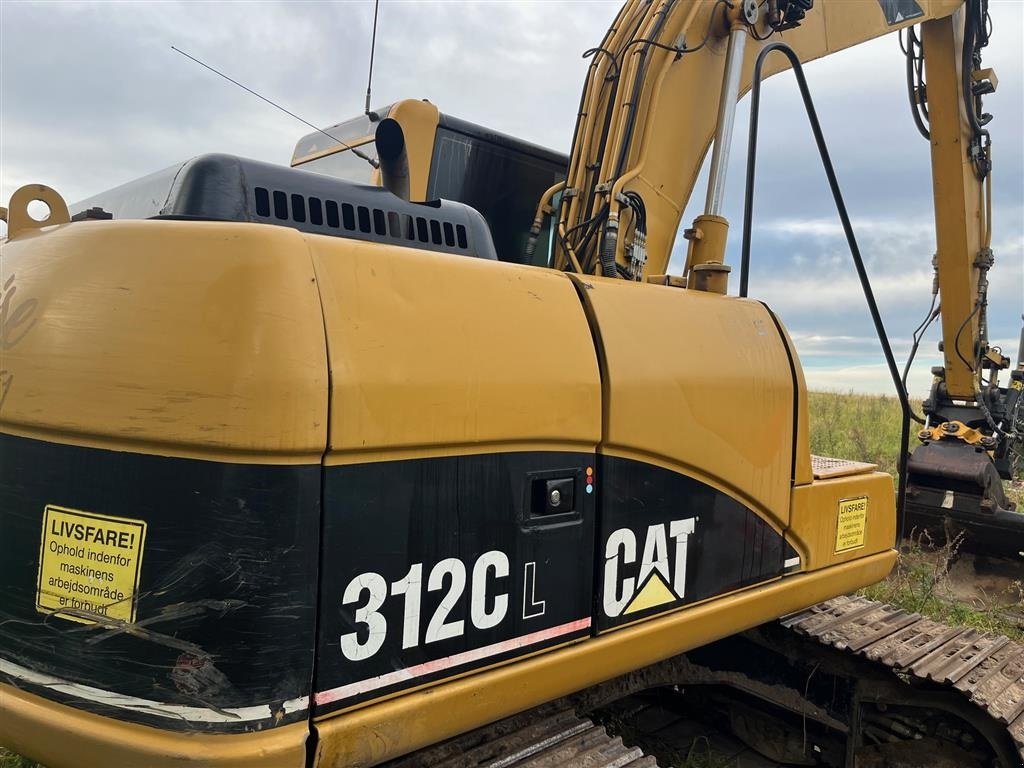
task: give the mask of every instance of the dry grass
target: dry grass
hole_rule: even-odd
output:
[[[1011,481],[1004,481],[1004,488],[1008,499],[1016,505],[1017,511],[1024,512],[1024,479],[1017,478]]]
[[[1004,594],[985,594],[978,589],[969,599],[962,598],[963,585],[954,585],[950,572],[950,566],[956,555],[958,541],[937,547],[924,536],[915,536],[903,543],[897,565],[887,579],[860,591],[867,598],[899,606],[909,612],[918,613],[948,625],[969,627],[985,632],[1004,635],[1019,642],[1024,642],[1024,584],[1020,581],[1009,583],[1003,588]]]

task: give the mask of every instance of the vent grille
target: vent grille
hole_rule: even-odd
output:
[[[314,197],[277,190],[272,191],[265,187],[254,187],[255,213],[262,218],[306,224],[329,229],[364,233],[395,240],[417,242],[467,251],[469,243],[465,225],[437,219],[411,215],[404,213]]]

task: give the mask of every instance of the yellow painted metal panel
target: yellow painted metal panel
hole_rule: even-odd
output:
[[[854,560],[869,554],[885,551],[893,547],[896,539],[895,497],[892,477],[886,473],[870,472],[861,474],[824,480],[816,480],[813,484],[794,488],[791,525],[786,538],[800,552],[803,570],[813,570]],[[866,514],[864,522],[862,544],[840,551],[839,541],[854,545],[862,540],[841,537],[837,526],[844,514],[849,515],[849,500],[866,499]]]
[[[182,734],[124,722],[71,708],[4,684],[0,683],[0,743],[32,758],[49,768],[111,768],[115,766],[144,766],[148,768],[168,768],[184,766],[202,766],[206,768],[300,768],[305,765],[305,743],[309,728],[305,722],[277,728],[266,732],[232,735]]]
[[[312,266],[300,233],[283,227],[205,222],[129,221],[72,223],[52,230],[26,234],[2,245],[3,280],[16,287],[17,302],[31,302],[31,317],[13,343],[4,347],[0,369],[5,370],[6,396],[0,410],[0,430],[32,437],[118,449],[239,461],[288,462],[319,461],[326,443],[327,371],[324,331]]]
[[[975,260],[984,245],[982,230],[983,190],[967,152],[972,133],[963,111],[961,73],[962,21],[958,16],[931,21],[922,26],[922,42],[924,47],[932,156],[934,204],[944,363],[946,386],[951,397],[974,400],[979,376],[973,371],[979,327],[979,315],[974,313],[979,276]]]
[[[593,450],[600,436],[600,381],[594,346],[580,302],[568,277],[559,272],[433,252],[313,237],[309,241],[321,287],[328,338],[333,396],[330,420],[331,462],[352,462],[425,455],[477,452],[488,446],[509,450],[546,448]]]
[[[810,450],[810,432],[806,381],[796,348],[787,330],[780,321],[778,326],[781,330],[783,338],[789,350],[796,374],[797,408],[796,430],[794,452],[794,473],[793,480],[796,485],[809,484],[813,479],[812,462]]]
[[[593,278],[580,281],[587,306],[598,327],[603,358],[605,424],[601,450],[648,460],[701,479],[734,495],[765,516],[779,531],[788,524],[793,432],[793,378],[785,347],[770,315],[761,303],[655,285]]]

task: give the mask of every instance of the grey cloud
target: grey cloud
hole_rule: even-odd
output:
[[[3,20],[0,83],[3,168],[0,178],[0,194],[6,199],[17,185],[44,180],[74,200],[201,152],[222,150],[286,164],[295,141],[309,129],[170,50],[173,43],[316,124],[327,125],[362,111],[373,3],[227,3],[31,4],[0,3]],[[586,67],[579,53],[601,34],[615,4],[489,4],[480,8],[459,3],[383,3],[374,88],[375,106],[406,97],[429,98],[445,110],[545,144],[567,147],[576,105],[575,95]]]
[[[34,180],[53,185],[69,199],[79,199],[202,152],[223,151],[286,164],[304,126],[169,50],[173,43],[319,125],[328,125],[362,111],[373,3],[354,3],[0,3],[0,197],[6,200],[16,187]],[[377,106],[402,98],[428,98],[449,113],[564,151],[568,149],[586,67],[581,51],[598,43],[618,9],[618,2],[397,3],[382,1],[373,100]],[[808,77],[843,189],[892,334],[904,340],[927,308],[934,240],[928,144],[915,131],[907,107],[902,56],[892,35],[807,66]],[[765,84],[755,217],[753,292],[770,300],[799,341],[808,369],[849,370],[850,381],[863,382],[880,360],[870,343],[859,345],[841,339],[873,337],[811,138],[791,75],[783,73]],[[1021,180],[1024,176],[1024,63],[1018,37],[1024,22],[1024,5],[993,1],[995,31],[985,59],[1000,76],[999,92],[987,99],[995,150],[996,269],[993,273],[993,336],[1014,340],[1024,291],[1021,269],[1024,220]],[[737,264],[749,99],[739,107],[725,213],[735,223],[728,258]],[[697,188],[683,218],[684,227],[702,207],[704,190]],[[678,268],[683,251],[680,237],[673,262]]]

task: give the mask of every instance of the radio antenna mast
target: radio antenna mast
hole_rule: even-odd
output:
[[[278,104],[195,57],[172,45],[171,49],[244,90],[331,139],[352,152],[356,156],[364,160],[376,169],[379,165],[378,161],[338,138]]]
[[[375,0],[374,7],[374,13],[369,66],[368,80],[364,114],[370,117],[372,120],[377,118],[376,114],[370,112],[372,78],[375,46],[379,6],[379,0]]]

